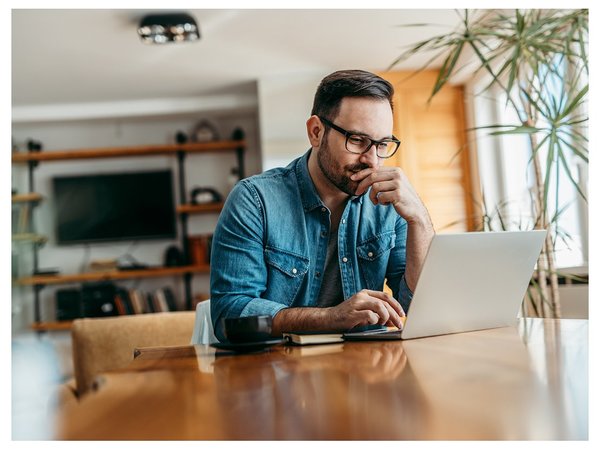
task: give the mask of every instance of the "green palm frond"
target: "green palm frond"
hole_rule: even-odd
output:
[[[489,136],[520,135],[528,139],[531,153],[527,170],[533,165],[536,183],[531,193],[531,215],[538,225],[543,224],[552,228],[554,233],[553,242],[559,239],[566,241],[570,236],[558,227],[558,221],[565,209],[559,209],[558,196],[560,186],[566,182],[572,184],[583,199],[587,201],[572,171],[572,163],[578,160],[588,165],[589,159],[587,131],[587,100],[589,92],[588,78],[589,12],[585,9],[561,10],[492,10],[459,12],[461,22],[454,30],[422,41],[406,49],[390,66],[389,70],[416,54],[429,53],[435,55],[418,70],[422,71],[441,60],[441,66],[431,91],[429,102],[460,70],[473,69],[474,76],[485,75],[490,81],[474,95],[483,96],[488,92],[495,102],[501,102],[515,114],[518,123],[493,123],[468,130],[487,130]],[[483,200],[481,225],[485,231],[498,224],[503,230],[509,226],[501,215],[503,206],[497,205],[493,212],[487,211],[488,205]],[[534,279],[530,295],[537,289],[542,303],[532,304],[536,309],[549,299]],[[555,213],[548,219],[548,202],[552,185]],[[518,227],[524,226],[523,217],[518,217]],[[555,273],[551,271],[553,287],[556,285]],[[554,299],[549,310],[556,311]],[[546,254],[550,262],[552,254]]]

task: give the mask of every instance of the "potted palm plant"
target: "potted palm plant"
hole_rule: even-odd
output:
[[[588,165],[587,114],[588,76],[588,10],[532,10],[523,11],[489,10],[482,12],[467,10],[461,13],[461,24],[456,30],[413,44],[391,64],[391,68],[417,54],[433,51],[433,56],[423,69],[444,58],[431,94],[431,98],[460,71],[471,69],[474,75],[483,71],[490,81],[480,94],[499,89],[506,99],[506,108],[512,109],[518,120],[512,123],[493,123],[480,128],[487,129],[492,136],[524,134],[528,139],[535,179],[532,199],[533,229],[550,229],[537,264],[536,275],[532,281],[539,294],[533,304],[534,312],[541,316],[557,318],[561,316],[554,248],[558,232],[557,213],[550,217],[548,205],[557,200],[559,181],[573,183],[579,194],[586,200],[567,161],[573,156]],[[566,174],[566,179],[559,180],[561,173]],[[556,192],[550,192],[550,186],[556,186]]]

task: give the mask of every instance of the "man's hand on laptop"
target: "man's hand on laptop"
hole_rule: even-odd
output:
[[[378,324],[397,327],[399,329],[403,329],[403,323],[401,317],[405,317],[405,313],[399,303],[390,295],[384,292],[364,289],[345,301],[336,306],[323,308],[319,307],[294,307],[281,309],[273,318],[272,331],[272,336],[280,336],[282,332],[297,331],[306,331],[349,330],[354,327]]]
[[[332,328],[339,329],[350,329],[356,326],[370,325],[377,324],[389,326],[395,326],[402,330],[403,324],[401,319],[405,314],[401,306],[390,294],[383,292],[364,289],[357,293],[349,299],[330,309]]]

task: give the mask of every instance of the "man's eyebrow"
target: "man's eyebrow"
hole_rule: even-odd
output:
[[[389,135],[380,139],[375,139],[373,138],[368,134],[364,132],[353,130],[347,130],[349,134],[356,135],[366,137],[374,141],[380,141],[390,139],[395,139],[394,135]]]

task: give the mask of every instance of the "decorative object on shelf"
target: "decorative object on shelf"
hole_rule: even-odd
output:
[[[56,275],[60,273],[60,269],[56,268],[40,268],[35,270],[34,271],[34,275],[39,276],[51,276]]]
[[[200,37],[199,28],[194,18],[188,13],[181,12],[179,13],[169,13],[151,14],[144,16],[140,22],[138,29],[138,34],[142,42],[146,44],[164,44],[174,42],[197,41]]]
[[[220,139],[220,134],[215,124],[209,121],[210,120],[203,119],[195,126],[191,133],[191,139],[195,142],[206,142],[215,141]]]
[[[205,234],[203,235],[189,236],[188,238],[190,259],[190,263],[193,265],[204,265],[210,263],[210,250],[212,243],[212,234]]]
[[[109,259],[95,260],[91,261],[89,265],[89,270],[92,272],[104,272],[118,270],[118,260],[113,258]]]
[[[183,255],[180,249],[176,246],[171,246],[167,248],[165,253],[164,266],[169,267],[176,267],[184,265],[184,260]]]
[[[188,137],[186,133],[180,130],[178,130],[175,135],[175,140],[177,144],[184,144],[188,142]]]
[[[29,139],[26,144],[27,146],[28,151],[33,152],[38,152],[42,151],[43,147],[42,143],[40,141],[36,141],[32,139]]]
[[[214,189],[209,187],[194,187],[192,190],[190,195],[192,204],[205,204],[217,202],[221,202],[223,199],[222,195]]]
[[[245,137],[245,133],[241,127],[236,127],[232,133],[232,140],[243,140]]]

